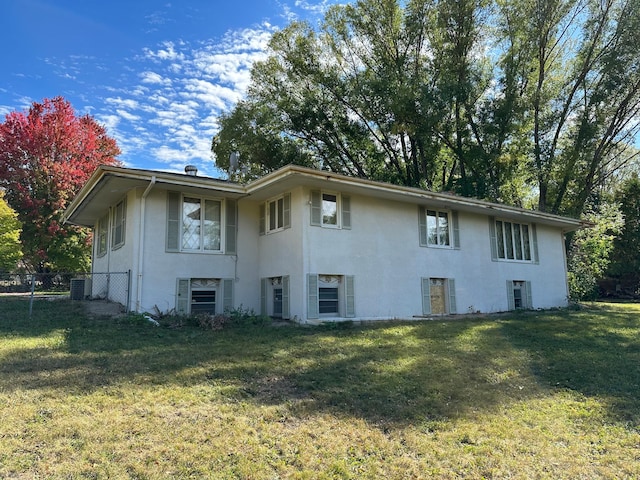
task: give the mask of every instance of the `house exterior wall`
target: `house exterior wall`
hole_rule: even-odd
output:
[[[143,311],[152,311],[156,308],[164,312],[173,310],[176,306],[177,280],[181,278],[187,279],[198,278],[234,279],[234,305],[250,309],[257,309],[257,299],[248,292],[255,292],[258,288],[256,273],[257,255],[257,216],[251,203],[242,204],[238,202],[238,238],[237,254],[181,252],[167,252],[165,241],[167,233],[167,190],[157,188],[152,190],[146,199],[145,229],[143,253],[144,257],[142,274],[143,280],[139,309]],[[223,213],[222,224],[226,221]],[[138,271],[134,277],[140,278]]]
[[[126,196],[126,222],[125,243],[114,250],[109,229],[107,254],[99,257],[94,244],[93,272],[131,272],[128,310],[169,312],[176,308],[178,279],[225,279],[233,282],[233,307],[261,312],[265,306],[261,291],[265,284],[286,277],[288,290],[288,318],[304,323],[328,320],[355,320],[408,319],[424,316],[424,279],[443,279],[448,281],[446,287],[455,297],[455,313],[496,312],[510,309],[507,282],[525,282],[530,290],[532,308],[558,307],[567,305],[566,264],[563,235],[560,228],[536,224],[538,262],[492,261],[489,216],[461,211],[457,213],[460,246],[426,247],[420,245],[419,204],[414,201],[387,200],[373,195],[333,190],[341,202],[348,196],[350,208],[350,226],[341,219],[338,227],[312,225],[312,193],[316,188],[297,186],[278,194],[290,194],[290,226],[271,233],[260,234],[260,206],[267,204],[248,196],[237,200],[237,250],[231,255],[223,252],[209,253],[171,252],[166,250],[167,226],[167,187],[155,185],[143,200],[144,187],[132,189]],[[326,276],[341,281],[340,315],[310,315],[310,281]],[[347,281],[353,282],[354,309],[347,315],[345,288]],[[226,201],[223,194],[218,197],[215,192],[205,196]],[[128,300],[111,298],[125,305]],[[436,208],[425,202],[423,208]],[[144,222],[139,221],[144,209]],[[113,204],[107,208],[113,214]],[[222,213],[222,225],[227,220]]]

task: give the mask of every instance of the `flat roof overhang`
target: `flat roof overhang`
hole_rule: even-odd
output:
[[[65,222],[88,227],[92,227],[98,218],[104,214],[106,206],[113,205],[123,198],[130,190],[138,188],[145,189],[154,181],[154,188],[162,188],[167,189],[180,187],[180,191],[197,195],[213,194],[229,198],[239,198],[245,195],[244,187],[237,184],[207,177],[143,170],[129,169],[120,167],[100,166],[67,208],[64,217]]]
[[[392,201],[424,205],[437,209],[450,209],[459,211],[493,216],[508,220],[519,221],[527,221],[556,227],[568,232],[576,230],[588,224],[579,220],[527,209],[509,206],[446,193],[437,193],[415,188],[361,179],[328,172],[290,165],[257,180],[247,185],[247,193],[251,199],[262,201],[302,185],[314,189],[334,190],[353,195],[371,196]]]

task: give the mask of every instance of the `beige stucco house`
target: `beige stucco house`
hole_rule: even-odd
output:
[[[238,307],[303,323],[346,320],[407,319],[432,315],[504,311],[522,308],[566,307],[568,298],[564,234],[581,227],[578,220],[451,195],[360,179],[290,165],[246,185],[194,175],[113,167],[100,167],[66,210],[66,222],[94,228],[93,267],[94,272],[131,271],[129,295],[114,299],[133,311],[173,311],[184,315],[199,312],[219,313]]]

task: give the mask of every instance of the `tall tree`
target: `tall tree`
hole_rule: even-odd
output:
[[[636,0],[498,0],[498,26],[500,45],[505,50],[501,57],[506,84],[513,83],[520,86],[515,99],[515,111],[522,116],[520,141],[528,144],[529,171],[536,177],[533,186],[538,190],[538,208],[544,211],[579,215],[598,187],[634,157],[630,151],[634,136],[638,131],[638,115],[640,111],[640,57],[637,53],[637,46],[640,41],[640,6]]]
[[[13,270],[22,256],[21,248],[19,239],[21,227],[20,222],[18,221],[16,212],[10,208],[4,199],[4,194],[0,189],[0,272],[7,272]]]
[[[90,237],[88,232],[76,227],[62,224],[62,214],[67,205],[97,167],[102,164],[119,164],[115,157],[120,153],[115,141],[107,135],[106,130],[89,115],[77,116],[70,103],[61,97],[33,103],[28,112],[12,112],[7,115],[4,123],[0,124],[0,186],[5,189],[7,202],[17,213],[22,226],[21,240],[25,262],[37,271],[47,268],[67,270],[83,269],[88,266]]]
[[[236,109],[222,117],[221,130],[211,145],[220,167],[227,168],[230,151],[240,151],[244,170],[250,177],[292,161],[361,177],[444,190],[520,205],[535,204],[541,210],[578,216],[600,187],[635,157],[629,148],[639,127],[640,107],[640,2],[633,0],[363,0],[330,8],[319,28],[296,22],[273,36],[269,58],[255,65],[247,97]],[[266,152],[273,152],[278,158],[264,161]]]
[[[620,210],[624,217],[624,225],[619,235],[615,238],[611,258],[612,260],[607,272],[609,276],[617,278],[625,292],[636,295],[640,290],[640,178],[635,174],[625,180],[615,194],[615,200],[620,204]]]

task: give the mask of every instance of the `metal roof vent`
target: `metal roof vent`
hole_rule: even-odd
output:
[[[197,167],[193,165],[186,165],[184,169],[184,170],[187,175],[196,176],[198,171]]]

